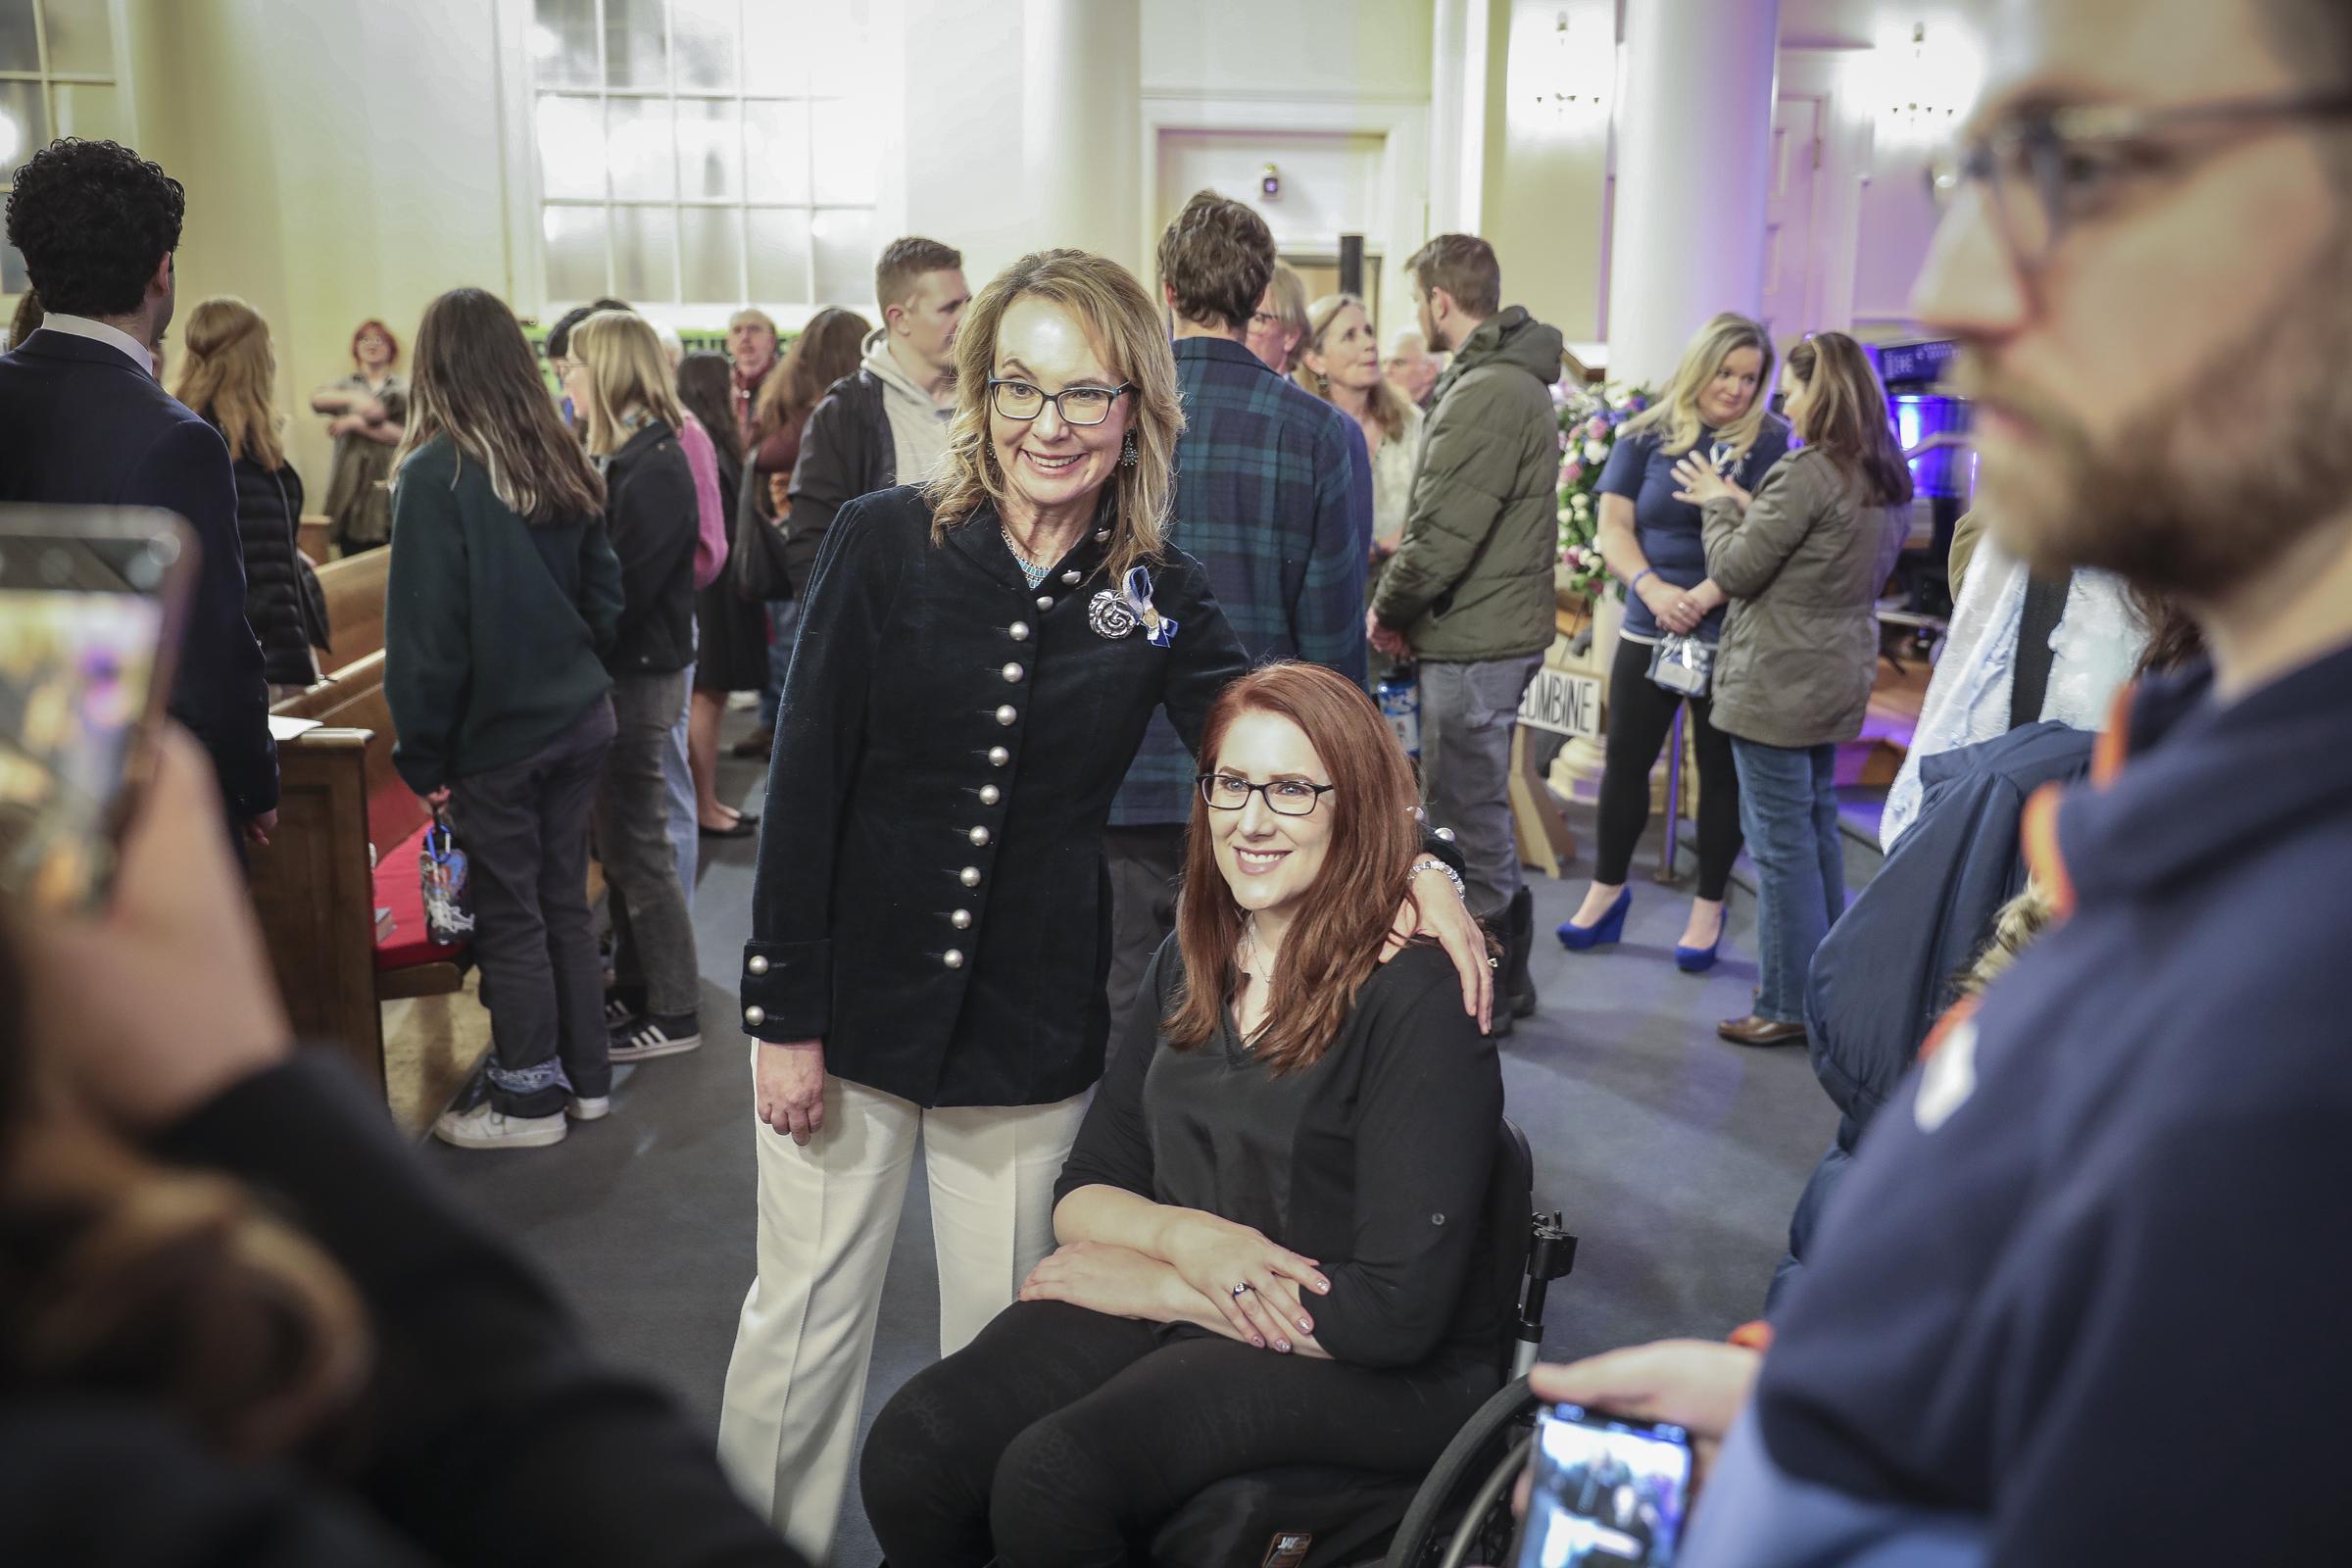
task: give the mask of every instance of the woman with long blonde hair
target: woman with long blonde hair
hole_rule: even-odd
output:
[[[1844,865],[1835,786],[1836,747],[1860,735],[1879,661],[1875,603],[1908,532],[1913,484],[1879,375],[1859,344],[1847,334],[1823,331],[1791,349],[1785,371],[1785,408],[1802,447],[1775,464],[1751,497],[1692,452],[1677,467],[1682,499],[1702,509],[1708,574],[1733,599],[1715,666],[1714,722],[1732,741],[1740,780],[1742,827],[1757,880],[1760,987],[1751,1014],[1722,1022],[1718,1033],[1736,1045],[1764,1046],[1804,1041],[1804,986],[1814,952],[1845,906]]]
[[[1695,453],[1741,491],[1750,490],[1788,448],[1788,430],[1767,409],[1774,346],[1761,324],[1728,312],[1711,318],[1693,338],[1658,403],[1623,425],[1601,474],[1596,543],[1611,573],[1626,585],[1626,612],[1608,683],[1608,728],[1599,795],[1593,879],[1577,913],[1556,929],[1563,946],[1578,952],[1618,941],[1632,901],[1627,872],[1649,816],[1650,777],[1678,709],[1687,702],[1699,778],[1697,813],[1698,883],[1675,959],[1687,973],[1707,970],[1719,952],[1730,873],[1740,848],[1739,777],[1728,739],[1711,723],[1710,693],[1669,690],[1648,678],[1651,661],[1662,637],[1690,637],[1711,649],[1720,635],[1726,596],[1707,574],[1699,509],[1677,498],[1676,465]]]
[[[722,1401],[719,1449],[743,1490],[813,1562],[825,1559],[848,1473],[884,1266],[916,1145],[924,1149],[940,1266],[942,1352],[956,1350],[1010,1300],[1013,1285],[1053,1248],[1053,1187],[1102,1067],[1111,1022],[1104,833],[1110,803],[1156,710],[1194,743],[1218,693],[1248,662],[1198,564],[1162,541],[1184,411],[1160,305],[1115,261],[1063,249],[1023,257],[978,293],[961,319],[949,448],[930,479],[853,500],[826,530],[779,710],[741,987],[743,1024],[755,1046],[760,1268],[743,1309]],[[1484,951],[1448,880],[1421,872],[1422,901],[1484,983]]]
[[[1423,416],[1382,373],[1378,341],[1362,299],[1344,292],[1319,299],[1307,310],[1307,329],[1293,379],[1305,390],[1334,405],[1356,421],[1363,434],[1372,465],[1374,511],[1372,559],[1376,565],[1396,551],[1408,514]]]
[[[614,642],[606,653],[617,731],[593,810],[596,838],[612,894],[615,986],[607,1001],[612,1061],[633,1061],[698,1050],[700,983],[686,891],[694,850],[691,820],[684,845],[670,832],[670,753],[683,745],[694,647],[694,562],[700,518],[694,477],[677,433],[686,418],[672,389],[667,362],[654,326],[632,312],[605,310],[578,322],[570,336],[564,385],[585,428],[587,452],[605,476],[607,531],[621,567],[623,604]]]
[[[267,321],[242,300],[221,295],[197,304],[181,328],[182,354],[175,395],[221,433],[231,456],[236,477],[238,518],[246,580],[245,615],[263,649],[266,676],[275,696],[307,687],[319,676],[314,650],[328,646],[323,597],[299,550],[299,524],[304,491],[300,476],[286,461],[283,439],[284,418],[275,405],[276,365]]]

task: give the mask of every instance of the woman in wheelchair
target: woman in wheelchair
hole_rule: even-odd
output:
[[[1418,1475],[1496,1386],[1504,1320],[1490,1283],[1496,1243],[1481,1225],[1503,1102],[1496,1053],[1463,1011],[1454,966],[1433,946],[1375,962],[1420,848],[1414,781],[1390,730],[1363,691],[1319,665],[1271,664],[1232,683],[1207,721],[1177,929],[1155,959],[1057,1186],[1057,1250],[971,1346],[915,1376],[878,1415],[860,1461],[864,1503],[892,1568],[1126,1563],[1155,1525],[1221,1478],[1300,1462]]]

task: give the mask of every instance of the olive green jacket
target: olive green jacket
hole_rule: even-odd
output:
[[[1851,740],[1860,734],[1875,677],[1879,646],[1874,605],[1909,531],[1907,507],[1860,505],[1861,476],[1847,474],[1819,449],[1798,449],[1782,458],[1765,475],[1744,512],[1729,497],[1708,502],[1701,514],[1709,577],[1731,598],[1714,666],[1709,722],[1730,736],[1778,747],[1803,748]]]
[[[1559,435],[1550,387],[1562,375],[1562,334],[1512,305],[1470,333],[1435,392],[1401,542],[1382,574],[1372,608],[1381,624],[1403,631],[1417,658],[1440,662],[1492,661],[1544,651],[1553,639]]]

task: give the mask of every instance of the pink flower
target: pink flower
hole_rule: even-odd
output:
[[[1575,458],[1571,458],[1560,466],[1560,484],[1575,484],[1580,480],[1584,472],[1583,464]]]
[[[1588,421],[1585,433],[1588,438],[1596,440],[1606,435],[1609,429],[1608,423],[1602,416],[1596,415]]]

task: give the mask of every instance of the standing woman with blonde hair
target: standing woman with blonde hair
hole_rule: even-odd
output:
[[[607,530],[620,564],[623,601],[613,643],[606,654],[617,730],[594,808],[595,835],[611,889],[616,985],[608,1002],[612,1060],[632,1061],[699,1049],[699,971],[677,850],[668,831],[669,800],[665,759],[678,718],[686,711],[694,643],[694,561],[700,521],[694,475],[676,434],[686,417],[671,389],[666,360],[653,326],[633,312],[606,311],[585,318],[572,331],[563,385],[585,422],[587,452],[605,477]]]
[[[1688,701],[1699,780],[1697,810],[1698,885],[1675,958],[1688,973],[1709,969],[1719,950],[1730,872],[1740,849],[1739,776],[1729,741],[1711,721],[1711,694],[1671,691],[1648,678],[1656,644],[1666,636],[1693,637],[1711,648],[1719,638],[1727,595],[1708,575],[1699,509],[1678,498],[1677,465],[1695,455],[1739,492],[1750,492],[1788,448],[1788,428],[1766,409],[1775,353],[1761,324],[1729,312],[1714,318],[1693,338],[1658,403],[1624,425],[1602,471],[1596,543],[1611,573],[1627,585],[1626,612],[1609,677],[1604,769],[1599,792],[1593,879],[1577,913],[1556,929],[1563,946],[1578,952],[1619,940],[1632,900],[1627,881],[1633,856],[1650,815],[1650,778],[1678,708]]]
[[[743,1307],[722,1399],[719,1451],[743,1491],[812,1562],[826,1559],[851,1463],[886,1267],[916,1147],[923,1148],[939,1270],[943,1354],[970,1342],[1053,1247],[1054,1188],[1105,1057],[1111,945],[1103,839],[1110,804],[1157,710],[1194,745],[1220,690],[1248,664],[1197,561],[1163,542],[1183,410],[1160,305],[1117,263],[1069,249],[1022,257],[971,301],[955,345],[956,402],[944,458],[925,486],[903,485],[852,500],[825,532],[778,715],[741,986],[744,1030],[754,1037],[759,1273]],[[1414,888],[1480,998],[1489,982],[1483,945],[1445,872],[1418,871]]]
[[[1307,311],[1307,326],[1294,382],[1348,414],[1360,426],[1373,466],[1374,531],[1371,555],[1376,566],[1395,552],[1409,512],[1411,487],[1424,415],[1383,376],[1378,343],[1363,301],[1351,294],[1336,294],[1317,301]]]
[[[1740,777],[1742,825],[1757,877],[1761,984],[1752,1014],[1723,1022],[1718,1033],[1735,1044],[1765,1046],[1804,1040],[1804,986],[1815,949],[1844,907],[1844,862],[1835,787],[1836,746],[1860,734],[1879,660],[1875,603],[1906,536],[1913,483],[1877,372],[1854,338],[1827,331],[1798,344],[1788,356],[1785,408],[1802,447],[1775,464],[1750,499],[1693,453],[1677,467],[1682,499],[1702,508],[1709,577],[1733,598],[1715,669],[1714,723],[1731,738]]]
[[[276,366],[267,322],[241,299],[220,296],[197,304],[182,329],[183,355],[175,395],[221,433],[232,458],[246,584],[245,615],[262,649],[272,699],[306,687],[319,677],[314,650],[328,646],[323,597],[299,550],[299,520],[304,493],[300,476],[286,461],[283,439],[284,418],[274,404]]]

